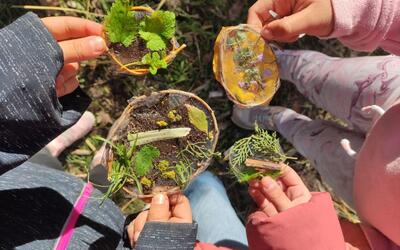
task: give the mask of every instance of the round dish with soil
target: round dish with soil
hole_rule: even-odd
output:
[[[251,107],[261,105],[268,105],[280,85],[278,66],[276,62],[276,57],[272,49],[254,29],[247,25],[242,25],[230,27],[224,27],[218,35],[214,48],[213,70],[216,78],[226,90],[228,96],[233,102],[241,107]]]
[[[154,11],[152,8],[144,6],[131,6],[126,2],[122,0],[115,1],[105,19],[104,28],[105,31],[104,36],[109,50],[109,54],[123,72],[135,75],[156,74],[159,69],[166,68],[173,61],[177,54],[184,49],[187,45],[179,45],[174,35],[176,27],[175,14],[169,11]]]
[[[136,98],[132,100],[121,116],[113,126],[107,139],[108,144],[103,158],[108,168],[108,177],[110,184],[109,195],[122,188],[131,195],[145,200],[160,192],[171,194],[183,189],[192,179],[206,169],[215,153],[215,149],[219,133],[216,119],[212,110],[203,100],[190,93],[174,90],[167,90]]]

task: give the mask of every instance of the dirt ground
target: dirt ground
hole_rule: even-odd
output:
[[[223,90],[214,78],[211,67],[212,63],[213,47],[215,38],[222,26],[235,25],[246,21],[247,11],[254,1],[237,0],[163,0],[161,1],[136,1],[136,5],[147,4],[154,8],[158,7],[174,11],[177,15],[178,28],[177,35],[179,43],[186,43],[188,46],[166,70],[160,70],[159,74],[155,76],[136,77],[120,73],[109,57],[103,56],[97,60],[82,63],[79,78],[82,88],[94,99],[89,110],[95,114],[97,119],[96,127],[88,137],[76,144],[62,155],[62,160],[66,171],[81,178],[87,178],[87,167],[100,143],[92,138],[96,135],[106,136],[109,128],[122,112],[131,97],[165,89],[178,89],[195,93],[205,100],[216,112],[221,132],[218,149],[221,153],[227,149],[238,139],[246,136],[250,133],[237,127],[230,121],[232,103],[227,100]],[[11,7],[15,5],[44,5],[76,9],[86,12],[85,14],[78,14],[71,12],[39,10],[34,11],[40,16],[55,15],[69,15],[85,17],[102,23],[101,15],[106,13],[112,2],[111,0],[8,0],[0,2],[0,27],[4,26],[23,14],[26,10]],[[336,120],[330,114],[317,108],[298,93],[291,83],[283,82],[281,88],[271,104],[285,106],[291,108],[314,119]],[[216,161],[210,169],[222,179],[228,191],[231,200],[240,218],[244,220],[252,208],[252,203],[247,193],[247,188],[235,182],[232,176],[227,173],[227,163]],[[323,41],[310,37],[305,37],[296,43],[282,46],[289,49],[308,49],[322,52],[331,56],[342,57],[364,56],[368,54],[355,52],[343,47],[337,40],[329,40]],[[288,162],[303,178],[311,190],[316,191],[329,190],[316,171],[307,160],[297,153],[296,149],[282,139],[282,145],[285,153],[298,159]],[[125,194],[121,193],[113,197],[126,214],[136,209],[135,203]],[[356,215],[341,201],[335,198],[335,204],[339,215],[353,221],[357,219]],[[382,51],[377,51],[372,54],[382,54]]]

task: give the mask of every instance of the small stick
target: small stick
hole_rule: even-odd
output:
[[[251,167],[264,170],[282,170],[283,166],[282,164],[270,162],[270,161],[261,160],[251,159],[246,159],[245,164],[247,167]]]

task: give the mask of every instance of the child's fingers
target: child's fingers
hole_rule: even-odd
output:
[[[259,180],[252,180],[249,182],[249,186],[253,188],[259,188],[260,186],[261,185]]]
[[[129,235],[131,245],[133,246],[138,239],[142,230],[143,230],[145,224],[148,216],[148,211],[143,211],[145,212],[140,213],[136,218],[131,224],[133,224],[133,235]],[[128,232],[129,234],[129,231]]]
[[[79,64],[77,63],[68,63],[70,64],[65,64],[63,68],[61,70],[56,79],[56,82],[62,82],[66,80],[64,79],[68,79],[77,74],[79,69]]]
[[[305,185],[301,178],[291,167],[287,166],[286,166],[284,171],[280,177],[279,179],[287,188],[295,186],[300,189],[304,192],[309,192],[308,188]]]
[[[284,211],[292,207],[292,203],[291,202],[280,186],[271,177],[267,176],[268,177],[264,177],[261,181],[262,186],[261,189],[262,194],[274,205],[276,209],[280,212]]]
[[[41,19],[46,27],[54,37],[57,41],[61,41],[74,38],[78,38],[90,36],[102,36],[103,27],[101,24],[88,20],[80,18],[64,16],[65,17],[48,17]]]
[[[56,83],[56,92],[58,97],[61,97],[71,93],[79,86],[79,82],[76,76],[74,76],[69,79],[65,80],[64,82]]]
[[[64,59],[64,63],[80,62],[81,61],[93,59],[97,57],[107,51],[107,47],[105,42],[103,38],[98,36],[90,36],[87,37],[59,42],[59,44],[63,51]]]
[[[272,40],[285,42],[292,38],[308,31],[309,21],[309,17],[307,16],[311,13],[307,9],[283,18],[273,21],[266,26],[262,32],[262,36],[266,39],[270,39]]]
[[[297,12],[277,20],[271,22],[265,26],[262,32],[262,36],[266,39],[284,42],[289,42],[297,39],[300,34],[306,34],[320,36],[325,36],[329,35],[333,27],[332,20],[332,14],[329,6],[318,4],[312,4]]]
[[[170,210],[169,200],[167,196],[164,194],[159,193],[161,194],[158,194],[153,197],[149,211],[147,220],[150,221],[158,221],[165,222],[169,220],[171,215]]]
[[[133,248],[134,244],[134,232],[135,234],[134,225],[134,221],[132,221],[128,226],[127,231],[129,239],[130,244]]]
[[[247,23],[248,24],[260,29],[263,27],[264,23],[266,23],[268,20],[272,20],[270,14],[269,16],[268,10],[272,9],[273,7],[273,1],[271,0],[258,0],[253,6],[249,8]]]
[[[272,203],[270,203],[262,193],[258,189],[250,188],[249,191],[250,196],[251,196],[258,206],[260,210],[264,212],[267,216],[272,216],[278,214],[278,212],[277,210]]]
[[[177,194],[170,197],[170,204],[172,207],[172,217],[170,220],[171,222],[184,223],[191,223],[193,222],[192,217],[192,213],[189,201],[187,197],[181,194]]]

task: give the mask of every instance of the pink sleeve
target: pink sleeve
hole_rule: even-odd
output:
[[[371,247],[371,249],[376,249],[395,250],[400,250],[400,246],[397,245],[380,232],[372,227],[369,226],[364,224],[361,224],[361,228],[363,231],[367,239],[369,244]]]
[[[331,249],[346,249],[346,246],[339,222],[330,197],[329,193],[313,193],[310,202],[295,207],[272,217],[267,217],[264,213],[259,211],[251,214],[246,227],[249,245],[250,250],[259,249],[306,249],[310,250]]]
[[[379,47],[384,49],[389,52],[400,55],[400,1],[396,0],[331,0],[334,12],[335,23],[334,30],[332,34],[327,38],[338,38],[345,45],[353,49],[364,51],[371,51]]]

